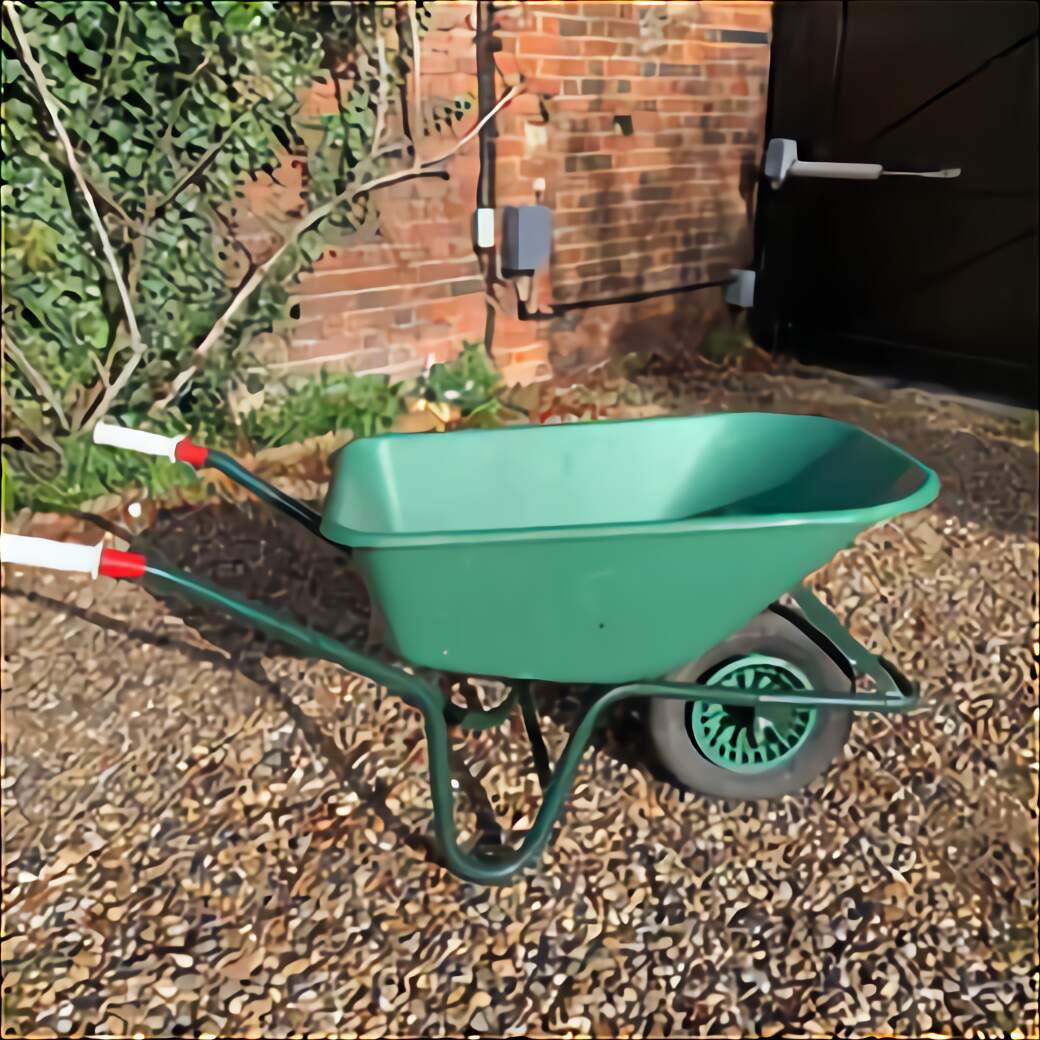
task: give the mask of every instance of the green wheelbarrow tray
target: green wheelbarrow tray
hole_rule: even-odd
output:
[[[853,426],[821,417],[741,413],[368,438],[347,445],[338,459],[320,528],[325,539],[354,549],[355,559],[385,617],[389,647],[413,664],[458,673],[570,683],[615,683],[666,675],[725,638],[873,524],[930,502],[939,489],[936,476],[905,453]]]
[[[220,452],[177,439],[98,424],[94,440],[217,469],[325,539],[351,552],[386,620],[389,648],[415,668],[506,679],[512,692],[489,711],[466,711],[453,704],[436,681],[351,648],[276,611],[229,594],[203,579],[149,561],[139,554],[4,536],[4,560],[124,577],[144,577],[159,593],[175,593],[237,619],[303,651],[369,677],[420,710],[424,717],[436,832],[445,866],[466,880],[502,884],[540,856],[561,813],[581,758],[606,711],[630,697],[701,701],[765,711],[797,707],[905,712],[918,704],[918,691],[895,667],[868,652],[801,582],[868,526],[929,503],[939,491],[937,475],[901,450],[849,424],[812,416],[736,414],[375,437],[350,443],[339,455],[323,516],[266,483]],[[518,848],[462,848],[456,835],[449,756],[449,728],[486,729],[502,723],[519,703],[544,794],[541,807]],[[806,623],[850,678],[871,676],[874,690],[755,689],[662,680],[730,635],[788,591]],[[582,684],[595,693],[554,768],[550,767],[530,689],[531,680]]]

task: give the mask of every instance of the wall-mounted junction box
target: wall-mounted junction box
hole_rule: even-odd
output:
[[[551,250],[552,228],[552,212],[542,205],[506,206],[503,211],[502,240],[502,269],[505,274],[530,274],[542,267],[548,262]]]

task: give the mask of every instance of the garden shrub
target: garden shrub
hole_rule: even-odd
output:
[[[392,384],[385,376],[327,372],[293,378],[266,388],[260,406],[239,413],[234,421],[215,421],[202,415],[191,434],[200,444],[244,454],[295,443],[331,432],[350,431],[356,437],[389,432],[410,401],[421,398],[456,410],[461,425],[498,425],[502,406],[496,394],[504,385],[481,344],[469,343],[454,361],[435,365],[420,378]],[[136,488],[149,497],[159,497],[174,489],[196,483],[196,474],[187,466],[170,464],[168,460],[93,445],[89,432],[83,431],[64,439],[57,470],[35,472],[12,482],[4,463],[4,515],[24,507],[40,511],[63,511],[109,494]],[[156,431],[174,435],[187,432],[183,421],[170,411],[151,424]]]
[[[264,444],[330,423],[372,432],[386,425],[395,394],[382,383],[330,377],[270,398],[275,404],[243,418],[227,406],[228,391],[257,363],[247,355],[252,338],[287,316],[288,297],[296,275],[317,259],[330,235],[341,238],[370,219],[371,195],[347,196],[351,186],[412,161],[407,137],[375,150],[373,137],[409,74],[411,49],[429,22],[429,4],[270,2],[148,2],[112,4],[98,0],[54,0],[4,6],[2,87],[4,168],[3,344],[4,508],[69,506],[129,480],[159,492],[167,479],[151,461],[121,454],[111,466],[89,448],[89,429],[102,417],[160,431],[190,432],[203,442]],[[304,212],[330,211],[286,243],[273,267],[222,327],[219,320],[262,262],[237,240],[233,217],[235,199],[248,177],[273,170],[287,152],[306,167]],[[79,166],[127,289],[140,331],[139,351],[116,280],[76,176]],[[336,86],[337,113],[310,120],[300,116],[302,96],[319,79]],[[70,164],[25,53],[39,66],[76,157]],[[196,348],[211,335],[215,346],[190,380]],[[462,97],[446,108],[448,121],[463,118],[472,101]],[[235,256],[245,265],[241,283],[229,285],[229,264]]]

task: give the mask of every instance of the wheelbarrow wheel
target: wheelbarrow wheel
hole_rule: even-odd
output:
[[[649,732],[660,762],[681,786],[713,797],[738,800],[768,799],[797,791],[823,772],[841,751],[850,731],[852,712],[847,709],[826,709],[771,705],[756,709],[731,707],[715,702],[656,698],[649,706]],[[852,690],[853,682],[849,674],[805,626],[788,613],[769,609],[697,660],[669,675],[669,680],[748,689],[758,688]]]

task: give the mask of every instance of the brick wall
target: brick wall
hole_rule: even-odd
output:
[[[749,261],[752,192],[762,146],[771,11],[767,2],[617,2],[567,0],[496,5],[498,93],[519,80],[526,88],[497,118],[495,207],[532,202],[534,178],[545,178],[544,203],[554,210],[553,251],[549,269],[537,278],[533,310],[578,304],[712,280]],[[551,321],[520,321],[513,284],[492,278],[491,294],[470,234],[479,172],[478,143],[474,139],[446,164],[451,180],[421,179],[373,194],[378,213],[370,231],[332,245],[297,287],[295,320],[283,340],[267,343],[268,360],[285,369],[303,369],[323,363],[402,376],[417,372],[430,354],[440,361],[454,355],[466,340],[484,340],[488,298],[496,308],[492,352],[510,381],[526,381],[581,367],[616,352],[644,349],[695,350],[704,332],[722,313],[721,289],[663,295],[639,302],[566,310]],[[422,44],[422,88],[429,103],[466,94],[477,98],[474,2],[434,3],[432,25]],[[267,225],[299,195],[300,174],[289,159],[274,176],[250,184],[240,222],[254,252],[260,254],[275,240]],[[330,89],[318,88],[307,102],[308,111],[319,113],[335,105]],[[454,130],[426,137],[424,155],[444,151]]]
[[[546,202],[556,213],[551,273],[552,300],[565,304],[664,289],[723,277],[748,248],[748,207],[740,188],[759,161],[769,48],[762,44],[722,42],[721,30],[770,30],[769,4],[629,3],[585,1],[565,4],[524,4],[501,16],[503,50],[498,63],[506,69],[514,66],[543,97],[547,147],[535,151],[516,114],[502,121],[516,152],[503,179],[518,183],[536,174],[546,177]],[[551,355],[558,368],[597,360],[607,350],[695,348],[707,324],[720,313],[721,290],[704,291],[572,312],[548,326]]]

